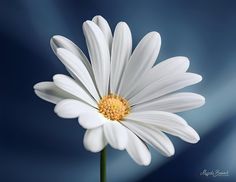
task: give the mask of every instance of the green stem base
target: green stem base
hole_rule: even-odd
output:
[[[106,182],[106,148],[105,148],[101,151],[100,158],[100,182]]]

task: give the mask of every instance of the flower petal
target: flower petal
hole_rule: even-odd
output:
[[[87,45],[90,58],[92,65],[92,67],[94,74],[97,86],[98,89],[101,96],[107,95],[108,91],[109,80],[110,68],[110,54],[108,46],[105,38],[104,35],[101,30],[94,22],[90,21],[86,21],[83,25],[83,29],[86,40]]]
[[[112,45],[111,62],[111,67],[110,84],[110,88],[112,93],[117,93],[118,86],[125,67],[128,62],[129,58],[131,54],[132,48],[132,39],[130,30],[128,26],[125,22],[121,22],[117,24],[114,34],[114,37]]]
[[[56,104],[62,100],[65,99],[72,99],[76,98],[72,95],[64,91],[59,88],[52,82],[41,82],[34,85],[34,90],[37,96],[44,100],[45,100],[54,104]]]
[[[140,104],[138,104],[133,107],[132,108],[132,112],[145,111],[151,110],[160,111],[164,111],[174,113],[185,111],[200,107],[200,106],[204,105],[205,101],[205,98],[202,96],[198,94],[187,92],[183,92],[181,93],[176,93],[172,94],[153,100]]]
[[[99,152],[106,146],[107,142],[104,135],[103,128],[104,127],[97,127],[97,128],[86,130],[83,141],[84,146],[88,151],[95,152]]]
[[[150,32],[142,39],[135,49],[131,56],[123,75],[121,80],[121,84],[118,93],[123,96],[125,97],[131,92],[134,87],[134,85],[139,78],[148,70],[153,66],[158,56],[161,44],[161,39],[159,33],[155,32]]]
[[[128,142],[126,148],[127,151],[131,157],[137,164],[146,166],[150,164],[151,160],[151,155],[147,147],[141,139],[140,139],[132,132],[128,129],[127,131],[128,137]]]
[[[177,115],[172,113],[161,111],[144,111],[142,112],[133,112],[128,115],[127,115],[126,119],[130,120],[137,121],[141,122],[145,124],[152,124],[161,125],[176,126],[186,126],[187,124],[187,123],[184,119]]]
[[[79,85],[71,78],[65,75],[59,74],[55,75],[54,74],[53,78],[55,85],[61,89],[73,95],[84,102],[89,104],[94,107],[97,107],[97,104],[95,100]]]
[[[67,68],[69,70],[77,77],[89,92],[96,100],[97,102],[100,99],[94,84],[92,79],[88,71],[84,65],[79,58],[74,55],[69,51],[63,48],[59,48],[58,50],[57,48],[57,55],[58,57]]]
[[[85,55],[79,47],[70,40],[63,36],[59,35],[56,35],[52,37],[50,41],[50,44],[55,54],[57,54],[57,49],[60,48],[64,48],[72,53],[80,59],[78,60],[81,60],[87,69],[90,74],[91,77],[94,77],[91,65],[89,61]]]
[[[188,125],[189,126],[182,127],[178,127],[174,128],[174,127],[171,128],[167,126],[161,127],[157,127],[164,132],[165,132],[174,136],[178,137],[184,141],[190,143],[197,143],[200,139],[199,135],[198,134],[193,128]]]
[[[96,128],[100,126],[101,126],[107,122],[109,122],[103,115],[97,112],[84,112],[79,115],[79,123],[83,128],[87,129],[91,129]]]
[[[163,61],[156,65],[148,71],[138,80],[137,81],[136,88],[134,88],[133,92],[127,95],[127,99],[131,98],[133,96],[149,85],[162,79],[165,77],[170,77],[175,78],[177,75],[182,74],[187,71],[187,70],[189,66],[189,62],[188,58],[180,56],[177,56]]]
[[[173,145],[169,138],[162,132],[159,129],[145,125],[142,125],[133,121],[129,120],[126,120],[121,123],[123,124],[127,127],[143,140],[150,145],[160,152],[162,155],[166,156],[170,156],[174,155],[175,150]]]
[[[130,122],[140,123],[142,125],[147,125],[152,128],[155,127],[160,130],[178,137],[187,142],[192,143],[196,143],[200,140],[199,136],[195,130],[188,125],[184,119],[179,116],[175,114],[170,113],[161,111],[144,111],[146,112],[142,112],[132,113],[126,118],[133,121]]]
[[[127,140],[128,142],[127,135],[127,129],[117,121],[110,121],[103,125],[104,131],[104,132],[106,139],[111,146],[116,149],[120,150],[124,150],[127,145]]]
[[[96,16],[91,20],[101,29],[101,30],[103,33],[107,42],[109,48],[111,51],[112,39],[112,33],[110,27],[108,23],[102,16],[98,15]]]
[[[162,96],[178,90],[183,88],[197,83],[201,81],[202,79],[203,78],[199,75],[192,73],[185,73],[183,74],[175,77],[174,79],[172,76],[168,77],[165,78],[153,83],[146,87],[141,91],[130,99],[129,102],[132,105],[134,105],[148,101],[158,98]]]
[[[57,104],[54,109],[55,113],[59,116],[63,118],[75,118],[79,117],[80,114],[86,112],[94,112],[97,110],[89,105],[77,100],[71,99],[65,99],[57,103]]]

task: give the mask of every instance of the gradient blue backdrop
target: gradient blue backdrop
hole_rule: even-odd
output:
[[[84,130],[79,125],[77,121],[61,119],[54,114],[52,105],[41,100],[34,95],[32,86],[36,83],[45,80],[50,80],[55,73],[66,73],[63,66],[54,55],[49,45],[50,37],[56,34],[61,34],[71,39],[76,43],[87,53],[81,28],[83,21],[89,19],[98,14],[104,16],[110,24],[113,30],[117,22],[126,21],[129,25],[133,35],[134,45],[147,33],[154,30],[159,32],[162,37],[162,48],[157,62],[173,56],[182,55],[189,57],[191,62],[190,70],[203,75],[204,79],[201,83],[188,89],[200,93],[206,97],[207,104],[200,109],[181,114],[199,132],[201,139],[197,145],[188,144],[172,137],[176,148],[176,155],[170,158],[163,157],[158,153],[152,150],[152,164],[148,167],[141,167],[135,164],[126,153],[109,148],[108,155],[108,181],[116,182],[169,181],[189,181],[193,182],[218,181],[227,181],[232,182],[236,180],[236,79],[236,1],[220,0],[198,0],[194,1],[184,0],[173,1],[163,0],[136,1],[120,0],[111,1],[97,0],[82,1],[78,0],[2,0],[0,4],[0,38],[1,62],[0,81],[1,85],[0,116],[0,182],[88,182],[99,181],[99,154],[94,154],[86,151],[82,144]],[[228,171],[230,176],[213,178],[199,175],[204,169]]]

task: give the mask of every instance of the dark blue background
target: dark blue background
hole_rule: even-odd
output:
[[[50,37],[56,34],[61,34],[71,39],[87,52],[81,27],[83,22],[98,14],[103,16],[108,20],[113,30],[118,21],[126,21],[129,25],[133,35],[134,45],[147,33],[154,30],[159,32],[162,37],[162,46],[160,55],[157,62],[173,56],[182,55],[189,57],[191,62],[190,70],[203,75],[204,79],[201,83],[187,90],[193,90],[205,96],[207,102],[205,106],[200,109],[181,114],[200,133],[201,139],[199,143],[195,145],[188,144],[172,137],[176,148],[176,155],[170,158],[163,157],[158,153],[152,150],[152,164],[148,167],[141,167],[135,164],[126,153],[109,148],[108,155],[108,181],[120,182],[133,181],[189,181],[193,182],[208,181],[235,181],[236,177],[236,76],[236,1],[218,0],[198,0],[194,1],[184,0],[175,1],[161,0],[137,1],[117,0],[113,1],[89,0],[85,1],[73,0],[21,0],[9,1],[0,1],[0,34],[1,62],[0,81],[1,85],[0,116],[0,182],[78,182],[99,181],[99,154],[94,154],[86,151],[82,144],[84,130],[79,125],[77,121],[61,119],[54,114],[52,105],[41,100],[33,94],[33,85],[40,81],[50,80],[55,73],[66,73],[64,67],[53,54],[49,45]],[[204,169],[228,171],[230,176],[213,178],[199,175]]]

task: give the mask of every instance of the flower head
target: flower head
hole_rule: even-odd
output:
[[[185,111],[199,107],[203,105],[206,100],[200,95],[189,92],[176,92],[176,91],[188,86],[195,84],[201,81],[202,77],[196,74],[187,72],[189,65],[189,60],[185,57],[174,57],[161,62],[154,66],[161,46],[161,39],[159,33],[155,32],[151,32],[144,36],[132,53],[132,39],[130,30],[128,26],[125,22],[118,23],[115,29],[113,37],[110,28],[106,20],[100,16],[95,16],[92,21],[86,21],[83,25],[83,29],[89,54],[89,60],[75,44],[65,37],[57,35],[51,38],[51,47],[57,56],[65,66],[72,77],[60,74],[55,75],[52,82],[40,82],[34,86],[35,92],[40,98],[55,104],[55,111],[60,117],[67,118],[79,118],[79,122],[82,127],[86,129],[84,137],[84,145],[86,149],[92,152],[99,152],[108,144],[117,149],[122,150],[126,149],[130,156],[140,165],[148,165],[151,160],[151,156],[146,144],[148,144],[156,149],[166,156],[172,156],[174,153],[174,148],[172,143],[165,133],[176,136],[189,143],[195,143],[199,141],[199,136],[194,129],[189,126],[186,121],[175,113]]]

